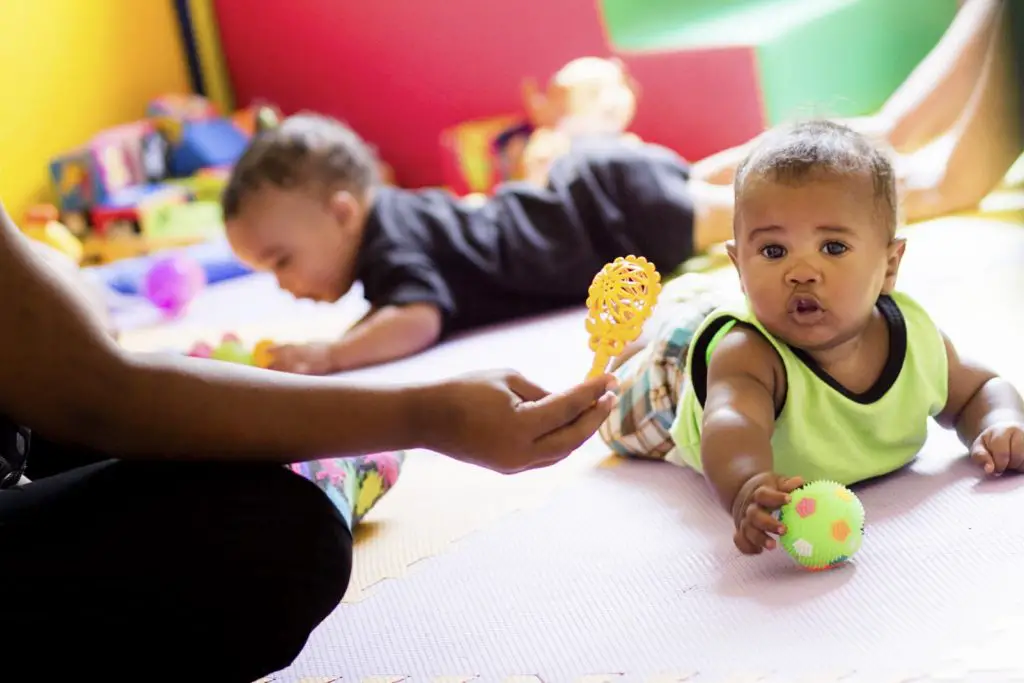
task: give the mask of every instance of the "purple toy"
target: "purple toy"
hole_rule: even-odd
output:
[[[200,264],[194,259],[182,254],[176,254],[156,260],[146,274],[142,286],[142,294],[168,317],[175,317],[183,313],[189,304],[206,284],[205,272]]]

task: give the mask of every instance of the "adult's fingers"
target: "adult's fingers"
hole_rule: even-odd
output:
[[[539,401],[549,395],[549,392],[516,372],[511,372],[504,378],[510,390],[525,401],[532,402]]]
[[[547,395],[522,409],[527,415],[527,427],[536,439],[571,424],[590,410],[609,390],[613,379],[607,376],[590,379],[565,391]],[[599,425],[603,417],[598,420]]]
[[[534,451],[541,462],[553,457],[557,461],[574,451],[594,434],[610,413],[615,403],[615,396],[609,391],[592,402],[571,421],[539,437],[534,444]]]

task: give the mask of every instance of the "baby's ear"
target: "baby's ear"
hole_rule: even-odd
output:
[[[330,196],[329,203],[329,209],[334,216],[339,226],[346,229],[350,228],[354,220],[359,214],[359,201],[353,193],[344,189],[339,189]]]
[[[888,246],[887,260],[885,278],[883,286],[883,293],[888,294],[895,290],[899,267],[905,252],[906,243],[906,239],[902,237],[897,237],[892,240]]]
[[[734,267],[738,267],[737,258],[737,253],[735,240],[729,240],[725,243],[726,251]]]

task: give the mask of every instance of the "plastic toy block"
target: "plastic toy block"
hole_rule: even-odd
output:
[[[147,216],[148,220],[144,228],[145,234],[156,239],[164,239],[206,241],[223,237],[224,233],[223,211],[219,201],[195,201],[187,203],[165,204],[153,208]]]
[[[233,164],[243,152],[248,142],[248,137],[228,119],[215,119],[188,123],[181,132],[181,138],[171,154],[170,163],[170,170],[173,175],[180,177],[191,176],[205,168],[229,165]]]
[[[51,180],[61,211],[66,213],[85,212],[92,206],[96,198],[104,195],[96,168],[95,158],[92,150],[86,147],[71,151],[53,159],[49,166]]]
[[[625,54],[642,53],[701,52],[707,69],[714,69],[719,53],[732,49],[747,50],[755,69],[760,92],[749,95],[760,98],[766,127],[796,117],[858,115],[875,111],[937,42],[957,11],[957,0],[686,0],[599,0],[612,47]]]
[[[198,121],[216,118],[219,114],[217,107],[205,97],[189,94],[167,94],[154,99],[147,105],[146,116],[152,118],[161,118],[165,117],[177,119],[183,121]]]
[[[188,191],[184,188],[168,184],[144,184],[130,186],[110,195],[106,201],[95,205],[91,211],[93,229],[97,235],[104,235],[115,222],[135,223],[140,232],[148,233],[154,214],[160,207],[185,204],[190,198]]]
[[[102,132],[81,147],[53,159],[50,164],[50,177],[62,212],[86,212],[94,206],[106,204],[113,195],[127,188],[145,183],[150,175],[145,163],[143,151],[147,137],[156,132],[151,123],[143,121],[123,125]]]
[[[184,178],[168,178],[167,183],[183,187],[198,201],[219,201],[220,198],[229,178],[229,170],[222,168],[203,169],[191,176]]]

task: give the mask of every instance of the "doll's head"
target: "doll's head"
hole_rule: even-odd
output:
[[[537,128],[556,128],[571,134],[615,134],[625,132],[632,122],[635,113],[638,88],[620,60],[612,58],[582,57],[569,62],[553,75],[545,92],[540,92],[530,80],[524,85],[527,108],[533,123]]]

